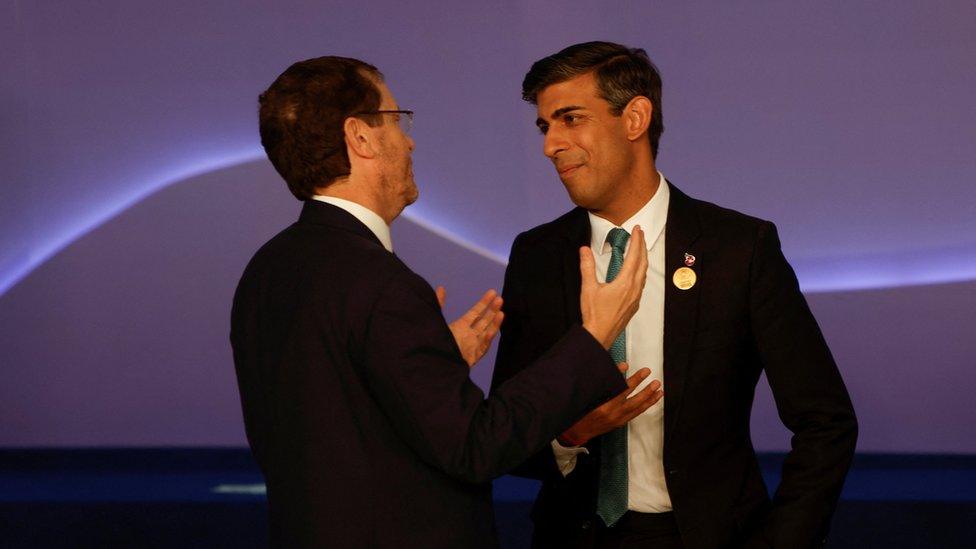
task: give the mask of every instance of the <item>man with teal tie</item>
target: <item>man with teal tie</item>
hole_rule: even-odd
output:
[[[516,237],[504,283],[505,314],[492,387],[500,386],[546,350],[564,329],[580,319],[580,273],[575,260],[579,246],[592,247],[597,281],[612,281],[636,225],[643,229],[648,256],[647,279],[637,312],[610,349],[615,362],[629,364],[629,376],[646,366],[652,373],[634,390],[639,395],[654,394],[649,407],[634,407],[627,391],[589,413],[516,470],[520,474],[544,481],[533,511],[533,547],[604,548],[814,547],[822,545],[854,451],[857,428],[852,405],[835,363],[781,250],[773,224],[691,198],[665,179],[655,166],[663,125],[660,76],[644,51],[602,41],[574,45],[535,63],[523,81],[523,98],[536,106],[543,147],[577,209]],[[770,501],[750,439],[749,421],[756,382],[765,370],[782,420],[794,434],[779,488]]]

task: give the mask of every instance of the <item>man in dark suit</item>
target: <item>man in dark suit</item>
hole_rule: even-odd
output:
[[[349,58],[327,57],[298,62],[285,71],[260,98],[260,130],[266,153],[295,196],[305,202],[300,219],[266,243],[247,265],[234,298],[231,337],[248,441],[267,482],[272,544],[285,547],[496,547],[490,481],[525,459],[598,404],[628,387],[606,350],[636,310],[646,272],[646,253],[629,253],[619,283],[603,284],[586,276],[580,296],[585,308],[580,325],[567,327],[546,353],[487,398],[469,379],[469,367],[484,354],[501,321],[501,300],[490,290],[466,315],[448,327],[440,311],[440,296],[392,254],[389,224],[418,195],[409,158],[415,144],[406,133],[413,113],[399,108],[375,67]],[[580,264],[592,274],[592,255],[583,254]]]
[[[537,106],[537,124],[544,135],[544,149],[577,208],[557,219],[519,235],[513,245],[503,291],[506,315],[492,384],[499,389],[545,351],[567,327],[580,320],[577,296],[581,282],[574,251],[581,245],[593,246],[599,279],[609,279],[624,250],[640,243],[626,238],[636,223],[644,229],[649,257],[648,275],[639,310],[610,351],[636,367],[651,367],[643,390],[663,391],[663,399],[645,411],[623,409],[623,402],[615,398],[587,415],[520,467],[517,473],[544,481],[533,511],[535,547],[585,547],[712,548],[733,546],[799,548],[822,546],[856,445],[856,419],[843,381],[786,260],[773,224],[691,198],[669,183],[654,166],[663,126],[660,77],[644,51],[602,41],[571,46],[534,64],[523,82],[523,98]],[[770,502],[750,439],[750,415],[756,382],[765,370],[781,419],[793,433],[792,448],[784,464],[781,483]]]

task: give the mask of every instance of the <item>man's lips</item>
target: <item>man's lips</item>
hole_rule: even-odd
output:
[[[574,171],[583,164],[574,164],[558,167],[557,166],[557,171],[560,176],[564,176],[568,175]]]

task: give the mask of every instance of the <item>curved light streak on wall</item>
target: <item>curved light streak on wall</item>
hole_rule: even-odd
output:
[[[834,257],[815,259],[797,259],[792,262],[800,280],[802,291],[809,293],[864,290],[961,282],[976,280],[976,242],[969,245],[934,249],[904,251],[890,254],[866,254],[853,257]]]
[[[256,159],[260,157],[254,150],[235,152],[193,160],[151,178],[147,184],[132,188],[131,194],[119,200],[96,205],[88,215],[56,236],[39,244],[32,249],[27,261],[5,272],[0,273],[0,297],[38,267],[75,241],[94,230],[107,221],[156,192],[174,183]]]
[[[473,243],[454,234],[448,230],[436,224],[417,215],[405,210],[402,215],[406,218],[428,231],[433,233],[440,237],[501,265],[507,265],[507,258],[504,257],[483,247]]]
[[[184,164],[153,177],[148,184],[134,189],[133,193],[118,201],[103,203],[82,220],[56,236],[32,249],[27,261],[5,272],[0,273],[0,297],[26,277],[34,270],[65,248],[119,214],[157,192],[171,185],[212,172],[251,162],[262,161],[266,158],[259,148],[209,157]],[[507,264],[507,259],[480,246],[457,236],[449,230],[405,210],[403,216],[425,229],[472,252],[503,265]]]
[[[976,243],[966,246],[942,249],[911,251],[885,255],[866,255],[854,257],[799,258],[792,261],[804,293],[814,293],[863,290],[948,283],[976,280]],[[33,249],[28,261],[0,274],[0,297],[38,267],[63,249],[117,215],[156,192],[170,185],[211,172],[250,162],[260,161],[265,158],[261,151],[250,149],[193,161],[160,174],[122,200],[103,204],[84,219],[58,236]],[[418,214],[405,211],[404,217],[436,235],[501,265],[507,264],[507,259],[499,254],[457,235],[457,231],[433,222]]]

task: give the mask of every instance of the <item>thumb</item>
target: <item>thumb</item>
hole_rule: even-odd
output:
[[[591,249],[587,246],[582,246],[580,249],[580,267],[582,288],[584,288],[595,285],[597,281],[595,267],[595,261]]]

